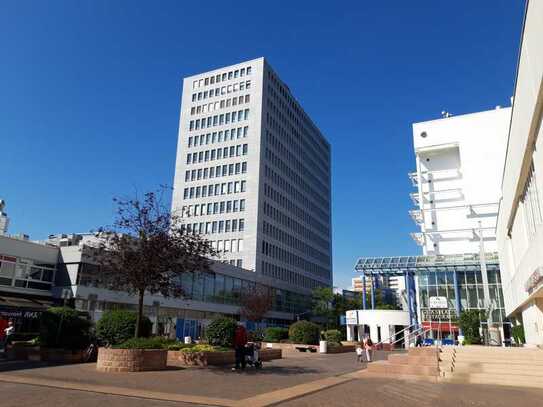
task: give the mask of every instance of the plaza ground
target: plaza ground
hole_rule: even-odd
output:
[[[270,405],[299,406],[348,406],[352,405],[385,406],[428,406],[432,405],[449,406],[538,406],[543,398],[543,390],[475,385],[420,383],[368,377],[363,370],[365,366],[356,362],[354,353],[329,355],[311,354],[289,354],[284,359],[266,363],[262,370],[248,369],[244,372],[233,372],[228,368],[172,368],[166,371],[133,373],[97,373],[94,364],[48,366],[42,363],[20,362],[0,362],[0,406],[34,406],[39,403],[43,406],[94,406],[107,403],[112,406],[203,406],[207,405],[226,406],[263,406]],[[384,354],[377,354],[378,359],[384,358]]]

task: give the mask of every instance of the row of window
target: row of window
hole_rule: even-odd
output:
[[[270,149],[266,147],[265,151],[265,155],[267,162],[272,164],[284,174],[286,178],[290,180],[293,184],[297,186],[299,190],[308,195],[316,198],[322,206],[326,207],[329,203],[329,189],[323,183],[319,182],[315,183],[317,185],[312,185],[306,182],[309,172],[302,172],[303,176],[299,173],[292,170],[290,166]]]
[[[248,126],[243,126],[245,127],[240,127],[229,129],[222,131],[215,132],[193,136],[188,137],[188,148],[193,147],[210,144],[224,142],[247,137],[249,128]]]
[[[204,162],[224,159],[228,158],[237,157],[248,154],[248,144],[239,145],[220,148],[216,149],[208,150],[197,152],[187,154],[187,164],[194,164]]]
[[[322,212],[326,215],[322,219],[329,219],[329,202],[326,206],[321,197],[313,194],[309,197],[302,193],[284,178],[267,165],[265,165],[264,172],[265,178],[270,180],[275,185],[283,190],[295,200],[313,212],[318,214],[318,213]],[[320,204],[318,206],[316,200]]]
[[[199,204],[184,206],[182,208],[183,217],[186,216],[201,216],[218,214],[236,212],[241,212],[245,211],[245,198],[240,200],[233,200]]]
[[[246,95],[236,96],[236,97],[225,99],[219,101],[213,102],[191,107],[191,111],[190,114],[193,115],[203,114],[225,108],[230,108],[228,107],[239,105],[250,102],[250,95],[248,94]]]
[[[263,213],[272,220],[288,228],[306,240],[314,242],[323,249],[327,251],[329,250],[329,240],[321,237],[314,232],[284,213],[268,203],[269,202],[264,202],[263,209]]]
[[[262,243],[262,254],[275,259],[309,273],[327,278],[330,276],[330,269],[321,266],[291,252],[283,248],[263,240]]]
[[[265,135],[266,143],[276,152],[278,156],[282,157],[284,161],[288,162],[290,166],[300,174],[304,174],[305,178],[315,185],[317,189],[324,188],[327,192],[330,188],[329,181],[329,173],[325,172],[303,151],[295,151],[292,149],[288,148],[270,131],[266,130]]]
[[[184,189],[183,199],[193,199],[203,197],[208,197],[229,194],[237,193],[241,193],[246,191],[246,180],[240,181],[235,181],[224,183],[211,184],[207,185],[187,188]]]
[[[248,67],[243,68],[210,76],[205,78],[199,79],[193,81],[193,89],[195,89],[206,86],[215,84],[216,83],[222,82],[240,77],[251,75],[252,67],[248,65]]]
[[[274,225],[264,221],[262,226],[264,235],[268,236],[287,246],[297,250],[307,256],[311,257],[325,265],[330,265],[330,256],[307,244],[303,241],[289,234],[280,228]],[[323,277],[328,277],[328,273],[324,273]]]
[[[239,91],[249,90],[251,87],[251,81],[250,80],[246,81],[242,81],[237,83],[208,90],[202,92],[192,93],[192,102],[203,100],[210,98],[228,94]]]
[[[268,86],[268,90],[270,94],[282,108],[293,123],[299,127],[304,135],[318,151],[322,158],[326,161],[329,154],[329,146],[318,129],[304,111],[280,82],[269,70],[268,73],[268,77],[273,86]],[[279,93],[283,97],[279,98]],[[275,91],[276,88],[278,92]]]
[[[227,239],[225,240],[219,240],[215,241],[215,240],[211,241],[211,245],[214,250],[219,253],[226,253],[230,252],[234,253],[243,251],[243,239]]]
[[[191,120],[189,123],[189,131],[224,125],[225,124],[234,123],[237,121],[248,120],[249,114],[250,109],[245,109],[243,110],[235,111],[218,115],[210,116],[201,119]]]
[[[316,156],[313,150],[311,150],[310,146],[307,142],[295,128],[284,123],[277,119],[268,111],[266,114],[266,126],[268,130],[272,130],[281,137],[289,147],[289,150],[296,154],[302,162],[306,163],[313,169],[317,176],[323,179],[329,178],[330,168],[330,157],[326,161]]]
[[[537,227],[543,223],[543,219],[541,206],[537,184],[534,166],[532,162],[524,189],[523,193],[520,200],[522,204],[526,226],[529,234],[531,236],[535,234]]]
[[[242,163],[229,164],[225,164],[225,165],[194,170],[187,170],[185,174],[185,182],[195,181],[203,179],[214,178],[225,176],[229,176],[243,174],[247,172],[247,162],[240,162]]]
[[[234,219],[215,221],[203,222],[188,224],[185,225],[186,229],[188,233],[209,234],[237,232],[243,232],[245,228],[245,221],[242,217],[242,219]]]
[[[273,278],[285,281],[298,286],[313,289],[319,287],[323,287],[328,286],[321,282],[299,274],[280,266],[263,261],[262,262],[262,273]]]
[[[264,196],[270,199],[294,215],[305,223],[327,236],[329,235],[329,227],[323,224],[318,218],[314,217],[303,209],[294,203],[283,194],[276,190],[266,183],[264,183]],[[321,219],[327,220],[328,219],[324,213],[319,214]]]

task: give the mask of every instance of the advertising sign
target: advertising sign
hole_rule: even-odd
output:
[[[448,308],[447,299],[446,297],[440,296],[432,296],[430,297],[429,298],[429,308],[434,309],[446,309]]]
[[[358,325],[358,315],[356,310],[349,310],[351,311],[346,311],[346,324],[349,325]]]

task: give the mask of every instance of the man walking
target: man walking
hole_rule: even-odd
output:
[[[245,346],[247,343],[247,333],[245,327],[240,324],[238,324],[235,330],[234,337],[235,359],[235,366],[232,370],[234,371],[240,368],[241,364],[241,369],[245,369],[246,365],[245,354]]]

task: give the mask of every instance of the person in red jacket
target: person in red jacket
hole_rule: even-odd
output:
[[[245,356],[245,346],[247,343],[247,333],[245,327],[240,324],[238,324],[235,330],[234,337],[235,359],[235,368],[231,369],[234,370],[239,369],[241,364],[241,369],[245,369],[246,365]]]

